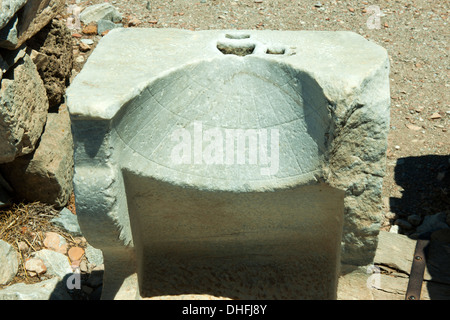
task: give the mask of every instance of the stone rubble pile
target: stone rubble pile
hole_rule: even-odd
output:
[[[28,244],[24,242],[18,243],[18,252],[11,243],[0,240],[0,287],[5,286],[0,292],[0,300],[96,300],[100,298],[103,276],[103,256],[101,251],[88,244],[82,235],[75,215],[65,207],[51,222],[69,234],[74,238],[76,245],[70,246],[62,235],[55,232],[45,232],[44,237],[44,248],[34,252],[20,264],[24,258],[24,254],[29,248]],[[37,284],[11,283],[21,267],[25,268],[27,275],[39,281]]]
[[[70,119],[64,103],[65,90],[86,59],[85,55],[93,48],[99,37],[106,35],[111,29],[122,27],[122,16],[113,5],[106,3],[84,7],[77,4],[67,7],[65,0],[5,0],[0,2],[0,207],[9,204],[14,196],[17,200],[38,201],[61,208],[66,205],[73,190],[72,184],[73,172],[73,144],[70,126]],[[130,20],[130,25],[135,26],[138,22]]]
[[[72,192],[73,164],[73,145],[68,112],[63,104],[65,91],[69,81],[73,65],[72,36],[65,23],[58,19],[65,6],[65,0],[2,0],[0,4],[0,174],[0,206],[9,203],[14,196],[19,200],[38,201],[59,207],[66,205]]]
[[[62,209],[57,217],[51,219],[53,224],[69,233],[76,243],[69,244],[63,236],[54,232],[44,232],[44,249],[36,251],[23,241],[15,244],[0,240],[0,300],[45,300],[100,299],[103,278],[103,256],[101,251],[92,247],[82,235],[76,216],[66,208],[73,190],[73,145],[69,114],[65,104],[65,91],[77,71],[74,57],[83,58],[78,65],[80,69],[85,59],[80,55],[90,51],[97,40],[114,28],[121,27],[122,15],[111,5],[107,3],[83,7],[67,8],[65,0],[2,0],[0,4],[0,207],[10,205],[14,200],[37,201]],[[17,283],[13,281],[22,267],[26,270],[26,275],[39,282],[33,284]],[[79,19],[80,25],[72,24]],[[29,255],[23,254],[32,251]]]

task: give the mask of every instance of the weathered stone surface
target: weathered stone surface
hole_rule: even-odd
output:
[[[427,235],[425,234],[431,235],[432,232],[442,229],[450,229],[450,226],[446,223],[447,213],[445,212],[441,212],[434,214],[425,216],[423,221],[421,225],[419,225],[416,229],[416,233],[418,234]]]
[[[96,266],[100,266],[100,265],[104,264],[103,254],[101,250],[95,248],[88,244],[85,251],[86,257],[90,263]]]
[[[12,245],[0,239],[0,285],[4,285],[9,283],[15,276],[18,270],[19,264],[19,256]]]
[[[50,279],[33,284],[29,284],[19,283],[12,285],[0,291],[0,300],[71,300],[71,297],[67,291],[64,284],[61,283],[61,279],[55,277]]]
[[[36,56],[38,70],[44,83],[46,89],[49,102],[49,107],[52,108],[60,105],[64,98],[65,90],[68,85],[73,64],[73,58],[72,39],[70,31],[62,21],[54,19],[35,35],[31,40],[27,41],[27,46],[40,53],[39,56]]]
[[[132,29],[113,29],[100,42],[67,92],[67,102],[71,113],[75,144],[77,213],[83,233],[89,242],[103,251],[108,271],[108,255],[118,261],[126,257],[116,254],[119,243],[136,246],[138,272],[144,277],[143,296],[168,291],[207,290],[201,282],[221,283],[217,277],[224,274],[235,282],[227,282],[212,295],[232,297],[245,280],[256,277],[249,265],[259,265],[259,274],[278,280],[267,265],[276,264],[289,283],[284,294],[297,297],[332,297],[336,292],[336,268],[340,249],[342,260],[350,264],[365,265],[373,261],[381,219],[381,195],[389,121],[389,59],[384,49],[353,33],[346,32],[212,31],[191,32],[182,30]],[[247,147],[242,155],[234,142],[230,149],[224,150],[226,129],[259,132],[259,143],[271,141],[270,150]],[[262,258],[259,262],[238,260],[243,266],[239,272],[222,261],[250,253]],[[202,271],[193,275],[189,283],[182,282],[193,269]],[[256,297],[258,293],[243,290],[240,297]],[[297,256],[299,265],[281,261]],[[312,284],[316,280],[322,284],[317,291]],[[168,272],[172,275],[170,281],[161,275]],[[191,264],[182,269],[184,259]],[[171,253],[175,246],[179,255]],[[266,294],[278,294],[269,289]]]
[[[409,273],[411,268],[413,256],[416,244],[415,240],[411,239],[404,235],[390,232],[381,231],[379,234],[378,248],[374,259],[374,263],[379,264],[383,264],[404,272]]]
[[[122,16],[117,10],[114,6],[109,3],[102,3],[94,5],[88,7],[83,10],[80,15],[80,19],[84,24],[88,24],[92,22],[96,22],[102,19],[111,21],[116,23],[122,21]]]
[[[102,35],[105,31],[108,31],[113,29],[122,27],[122,25],[120,24],[116,24],[109,20],[101,19],[97,21],[97,31],[98,35]]]
[[[7,24],[13,17],[18,10],[24,6],[27,1],[28,0],[2,0],[0,3],[0,29],[3,29]]]
[[[0,100],[0,163],[13,161],[16,157],[27,154],[33,151],[37,142],[41,135],[46,121],[48,109],[48,101],[43,83],[30,57],[26,54],[16,65],[3,75],[3,79],[1,79]]]
[[[1,168],[3,175],[7,179],[18,196],[30,201],[39,201],[61,207],[66,206],[73,189],[72,185],[73,169],[73,145],[70,124],[70,119],[67,110],[63,108],[58,114],[54,113],[49,113],[47,122],[44,133],[42,135],[38,148],[31,154],[21,157],[10,163],[3,164]]]
[[[10,21],[8,25],[4,26],[0,33],[0,47],[11,49],[15,49],[21,46],[22,44],[33,36],[52,20],[58,13],[62,12],[65,4],[65,0],[35,0],[31,1],[27,1],[23,7]],[[1,15],[0,17],[0,24],[1,22]]]
[[[54,275],[63,280],[66,275],[74,273],[68,260],[67,256],[61,253],[56,252],[52,250],[43,249],[33,253],[33,257],[37,259],[41,259],[45,265],[47,269],[46,275]]]
[[[82,236],[82,235],[78,222],[76,215],[74,215],[71,211],[66,208],[63,208],[58,215],[58,216],[52,219],[51,222],[53,224],[60,227],[67,232],[74,236]]]

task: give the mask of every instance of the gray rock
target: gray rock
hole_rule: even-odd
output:
[[[96,266],[99,266],[103,264],[104,263],[103,256],[103,252],[100,250],[95,248],[88,244],[85,251],[85,254],[87,258],[90,263]]]
[[[73,148],[70,124],[70,119],[67,110],[61,110],[59,114],[53,113],[49,113],[47,122],[44,133],[42,134],[38,148],[32,154],[22,157],[17,158],[13,162],[2,165],[1,169],[5,178],[8,180],[18,196],[30,201],[39,201],[61,207],[66,206],[73,189],[72,185],[73,169]]]
[[[54,19],[50,23],[43,28],[27,42],[27,46],[37,51],[46,56],[47,63],[39,64],[38,70],[46,89],[49,102],[49,108],[58,108],[64,100],[65,89],[69,80],[73,64],[73,59],[72,38],[71,33],[64,22]]]
[[[19,9],[23,7],[26,4],[27,0],[4,0],[0,2],[0,29],[3,29],[13,17]]]
[[[107,20],[114,22],[119,22],[122,20],[122,16],[114,6],[108,3],[102,3],[94,5],[88,7],[83,10],[80,15],[80,19],[84,24],[88,24],[92,22],[96,22],[102,19]]]
[[[383,264],[408,273],[410,272],[411,265],[416,244],[416,241],[413,240],[404,235],[384,231],[380,231],[378,238],[378,245],[374,261],[375,264]]]
[[[10,21],[4,28],[0,30],[0,48],[12,48],[16,46],[18,42],[18,29],[17,31],[18,24],[18,20],[17,16],[14,16]]]
[[[18,283],[8,287],[6,289],[0,290],[0,300],[72,300],[71,296],[70,296],[61,280],[57,277],[55,277],[50,279],[33,284]]]
[[[97,21],[97,31],[100,36],[103,32],[117,28],[119,28],[123,26],[120,24],[116,24],[109,20],[101,19]]]
[[[0,95],[0,163],[12,162],[16,157],[31,153],[35,148],[35,146],[41,135],[47,118],[48,108],[48,101],[43,82],[39,75],[34,64],[29,56],[25,55],[23,59],[19,60],[15,67],[4,74],[1,82]],[[3,176],[8,180],[7,174]],[[13,188],[11,181],[9,181]]]
[[[51,222],[55,225],[60,227],[66,231],[74,236],[82,236],[82,235],[78,222],[76,215],[73,214],[69,209],[65,208],[63,208],[58,215],[58,216],[52,219]]]
[[[34,253],[32,257],[37,258],[42,260],[47,268],[46,275],[53,275],[58,277],[62,279],[67,275],[69,275],[73,273],[70,263],[66,255],[47,249],[43,249]]]
[[[419,215],[415,214],[408,216],[407,220],[408,220],[409,224],[410,223],[412,224],[410,225],[417,226],[421,223],[422,219]]]
[[[4,285],[9,283],[13,279],[16,274],[18,270],[19,264],[19,255],[14,248],[8,243],[0,239],[0,285]]]
[[[450,228],[450,227],[446,222],[447,215],[446,212],[442,212],[431,215],[429,215],[425,216],[423,221],[421,225],[417,227],[416,232],[420,234],[431,233],[438,230],[443,229]]]
[[[9,21],[0,32],[0,47],[11,49],[15,49],[19,47],[38,32],[54,18],[64,8],[65,0],[34,0],[32,1],[25,1],[25,4],[20,12]]]

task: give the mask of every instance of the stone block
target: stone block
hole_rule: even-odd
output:
[[[40,75],[43,80],[47,94],[50,108],[58,107],[63,101],[66,88],[68,86],[73,65],[73,56],[72,39],[70,31],[62,21],[54,19],[43,28],[31,39],[26,43],[28,47],[39,53],[31,55],[36,61],[36,65]]]
[[[2,164],[1,169],[4,177],[8,181],[18,197],[21,197],[29,201],[39,201],[61,207],[66,206],[73,189],[72,185],[73,171],[73,144],[70,126],[70,120],[67,109],[63,109],[58,113],[49,113],[46,126],[38,147],[33,153],[25,156],[19,157],[10,163]]]
[[[31,153],[35,148],[36,144],[42,133],[47,118],[48,108],[48,101],[43,83],[35,66],[31,59],[28,55],[24,55],[13,67],[9,63],[9,69],[3,76],[1,80],[0,95],[0,163],[12,162],[16,157]]]
[[[18,271],[19,265],[19,255],[12,245],[2,240],[0,240],[0,285],[4,285],[12,281]]]
[[[32,284],[18,283],[10,286],[0,291],[0,300],[73,300],[69,294],[65,285],[61,279],[57,277],[53,277],[53,278],[36,283]]]
[[[32,37],[46,25],[59,13],[64,9],[65,1],[61,0],[36,0],[31,1],[26,1],[19,10],[15,10],[14,14],[8,21],[7,25],[2,27],[0,33],[0,47],[10,49],[10,50],[18,48],[26,41]],[[9,10],[9,17],[14,10]],[[0,25],[1,23],[1,16],[0,14]],[[7,3],[12,1],[6,1]]]
[[[122,21],[122,15],[118,11],[112,4],[108,3],[99,3],[101,4],[92,5],[86,8],[81,12],[80,17],[81,22],[87,25],[87,24],[101,20],[101,19],[110,21],[116,23]]]
[[[14,16],[19,9],[20,9],[26,4],[27,0],[3,0],[0,4],[0,29],[3,29]]]
[[[389,58],[383,48],[352,32],[262,31],[192,31],[169,29],[123,29],[111,30],[100,42],[66,92],[72,122],[75,164],[74,186],[78,218],[82,231],[89,243],[102,250],[105,260],[104,298],[125,297],[130,288],[116,289],[136,271],[140,296],[147,297],[195,293],[242,299],[336,299],[338,275],[341,262],[357,266],[368,265],[374,258],[382,212],[381,194],[389,123]]]

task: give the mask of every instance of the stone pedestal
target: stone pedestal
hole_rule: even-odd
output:
[[[75,150],[75,174],[74,183],[78,218],[83,233],[93,246],[103,250],[105,261],[104,299],[202,294],[241,299],[335,299],[341,263],[360,266],[373,263],[381,215],[381,192],[389,123],[389,59],[384,49],[356,34],[349,32],[266,31],[191,31],[168,29],[115,29],[103,38],[67,92],[67,102],[71,116]]]

